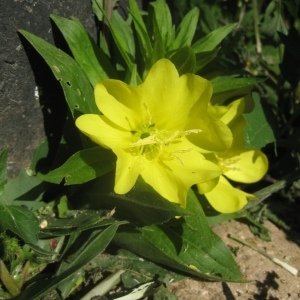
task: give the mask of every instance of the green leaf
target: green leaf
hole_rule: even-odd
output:
[[[20,206],[10,205],[0,205],[0,216],[1,214],[0,223],[0,233],[8,230],[19,236],[25,243],[34,244],[38,241],[38,234],[40,230],[39,223],[37,218],[34,213],[25,208]]]
[[[116,221],[106,215],[108,211],[85,210],[73,211],[69,210],[65,215],[64,218],[55,218],[49,217],[45,218],[48,224],[43,230],[41,234],[45,237],[50,237],[57,236],[68,235],[92,229],[100,229],[101,227],[105,227],[115,223]]]
[[[141,54],[143,55],[144,61],[148,61],[147,60],[150,56],[151,55],[153,50],[150,37],[149,38],[148,32],[142,17],[141,13],[137,4],[136,0],[129,0],[130,13],[133,19],[133,21],[137,35],[140,47]]]
[[[79,191],[75,191],[71,201],[77,204],[81,204],[90,209],[115,209],[115,214],[116,218],[128,220],[138,224],[147,225],[156,223],[160,224],[167,221],[176,216],[181,216],[186,214],[187,212],[176,204],[166,200],[157,193],[151,186],[147,184],[139,177],[134,187],[126,194],[122,195],[113,193],[114,182],[114,178],[111,173],[108,175],[97,179],[85,186],[83,190]],[[83,204],[81,199],[85,200]]]
[[[64,92],[65,97],[71,112],[74,117],[80,114],[89,113],[100,113],[95,103],[93,89],[89,81],[76,62],[68,55],[42,39],[30,33],[23,30],[18,31],[28,40],[35,49],[45,60],[51,69],[55,77],[60,83]]]
[[[199,17],[199,8],[195,7],[191,10],[185,15],[176,31],[176,37],[174,42],[172,45],[172,49],[177,49],[182,48],[186,46],[190,46],[191,44],[196,30]]]
[[[104,79],[111,78],[119,78],[114,68],[107,57],[104,53],[100,47],[98,47],[86,31],[82,25],[77,19],[69,20],[65,18],[53,15],[51,15],[51,18],[56,24],[66,40],[75,59],[93,86],[94,86],[100,81]]]
[[[112,36],[118,49],[122,56],[129,70],[133,72],[134,64],[135,51],[134,40],[131,28],[122,18],[117,11],[113,11],[112,20],[107,16],[103,8],[97,2],[97,7],[100,9],[104,16],[106,22],[110,30]]]
[[[237,23],[233,23],[235,24],[230,24],[217,29],[211,32],[199,40],[194,44],[193,43],[192,47],[195,53],[205,52],[214,50],[229,33],[236,27]]]
[[[59,199],[59,203],[57,205],[58,216],[59,218],[63,218],[65,215],[69,210],[68,202],[68,198],[64,195]]]
[[[130,24],[121,17],[119,13],[115,10],[114,9],[112,16],[111,24],[111,28],[113,31],[113,37],[117,34],[119,38],[115,40],[116,42],[122,40],[122,47],[131,58],[133,63],[135,56],[135,45],[133,33]],[[120,51],[121,44],[119,45],[119,49]]]
[[[213,86],[213,94],[210,102],[214,105],[216,104],[225,105],[229,102],[245,96],[250,94],[252,90],[255,85],[262,82],[266,80],[266,78],[256,77],[243,77],[242,78],[243,74],[233,74],[227,75],[218,76],[214,78],[210,81]]]
[[[197,72],[200,70],[213,60],[217,55],[220,49],[221,48],[217,48],[211,51],[197,53],[195,56],[196,58],[196,65],[195,72]]]
[[[244,117],[247,123],[246,127],[244,129],[245,146],[248,148],[253,148],[260,149],[269,143],[275,142],[276,139],[273,130],[267,117],[268,113],[264,109],[261,103],[260,98],[258,94],[254,93],[253,98],[255,106],[251,113],[247,114],[243,114]]]
[[[140,80],[139,73],[138,75],[137,65],[133,63],[132,70],[127,69],[126,76],[124,81],[130,85],[132,86],[136,86],[141,83]]]
[[[0,205],[12,205],[10,204],[19,205],[25,205],[28,207],[33,207],[39,204],[35,203],[41,200],[44,192],[45,192],[45,188],[41,180],[36,177],[32,175],[30,170],[22,170],[19,175],[15,178],[8,181],[4,187],[4,191],[0,196]]]
[[[205,196],[197,193],[197,197],[203,209],[207,220],[210,227],[233,219],[242,218],[247,216],[245,212],[241,211],[233,213],[225,213],[227,214],[217,212],[210,204]]]
[[[170,56],[170,60],[173,62],[177,69],[180,76],[181,75],[187,73],[194,73],[195,69],[196,61],[195,55],[190,47],[185,47],[180,49],[174,53]]]
[[[157,23],[155,17],[153,20],[154,34],[154,36],[153,51],[150,63],[150,66],[148,66],[149,69],[155,62],[162,58],[164,58],[165,52],[165,47],[163,43],[163,39],[160,32],[159,27]]]
[[[226,91],[233,90],[241,89],[247,87],[251,87],[266,80],[266,78],[256,77],[241,77],[242,74],[233,74],[231,75],[226,75],[218,76],[214,78],[210,81],[213,86],[213,91],[214,93],[218,93]]]
[[[155,22],[157,25],[157,29],[158,29],[160,37],[161,37],[165,52],[171,50],[175,39],[175,35],[174,28],[172,23],[172,19],[171,15],[170,10],[165,0],[158,0],[154,2],[149,3],[153,6],[154,10]],[[155,35],[158,33],[158,32],[155,32]],[[156,36],[153,38],[156,39]]]
[[[102,231],[97,232],[86,248],[84,248],[81,252],[77,253],[76,258],[70,263],[68,268],[60,274],[51,278],[42,279],[35,282],[26,288],[20,296],[15,299],[17,300],[25,300],[30,299],[34,300],[39,299],[44,295],[53,290],[65,280],[68,280],[69,277],[76,272],[81,269],[95,257],[104,251],[111,241],[116,232],[117,228],[121,224],[117,223],[110,226]]]
[[[5,149],[1,151],[0,156],[0,194],[2,194],[4,187],[7,181],[7,163],[8,149]]]
[[[156,262],[184,272],[208,279],[230,281],[242,281],[242,275],[229,250],[222,241],[209,227],[201,207],[194,193],[191,190],[188,195],[187,204],[187,211],[192,215],[186,216],[183,221],[180,219],[176,222],[160,225],[155,225],[144,227],[140,229],[136,229],[124,226],[115,236],[114,241],[117,245]]]
[[[91,262],[93,270],[96,267],[114,273],[121,269],[128,270],[121,276],[123,284],[127,288],[133,288],[137,286],[137,284],[141,284],[151,281],[149,280],[157,279],[161,282],[167,278],[171,278],[176,280],[183,279],[185,276],[177,274],[166,269],[145,259],[141,259],[140,257],[129,251],[123,249],[119,249],[117,253],[106,253],[102,255],[95,257]]]
[[[99,147],[87,149],[78,152],[72,155],[63,165],[47,174],[38,174],[38,177],[42,180],[49,182],[58,184],[62,182],[63,178],[65,181],[65,185],[81,184],[87,182],[103,175],[108,172],[112,171],[115,167],[115,157],[112,151]]]
[[[101,7],[103,8],[103,1],[105,0],[92,0],[92,12],[96,15],[98,20],[101,21],[103,21],[103,17],[104,17],[102,12],[103,11],[98,8]]]
[[[49,145],[47,139],[48,138],[44,138],[39,145],[35,148],[34,153],[34,155],[31,161],[30,167],[30,171],[31,169],[33,173],[36,173],[38,171],[38,167],[40,170],[40,162],[44,160],[44,161],[48,159],[47,158],[49,151]]]

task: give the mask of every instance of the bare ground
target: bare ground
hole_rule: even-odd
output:
[[[188,300],[192,299],[211,300],[256,299],[277,300],[295,300],[300,299],[300,277],[295,276],[257,252],[233,240],[226,235],[230,234],[235,235],[257,247],[265,250],[267,254],[300,269],[300,234],[288,235],[269,221],[264,224],[270,231],[272,242],[267,242],[262,240],[258,237],[253,235],[246,224],[234,220],[214,227],[214,231],[219,235],[228,246],[233,247],[239,247],[235,258],[245,278],[250,282],[244,283],[235,283],[205,282],[197,280],[189,279],[173,283],[171,287],[172,292],[176,294],[179,300]]]

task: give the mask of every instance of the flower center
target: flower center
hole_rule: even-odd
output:
[[[177,142],[182,138],[191,133],[198,133],[202,131],[199,129],[195,129],[183,131],[176,131],[171,134],[167,131],[163,130],[158,130],[152,127],[151,130],[144,132],[134,132],[133,134],[137,141],[132,143],[129,148],[130,152],[134,155],[142,155],[147,159],[152,161],[156,158],[163,156],[164,159],[169,159],[176,158],[180,160],[175,154],[175,152],[171,153],[172,152],[167,151],[167,147],[172,143]],[[186,152],[191,150],[186,148],[185,150],[175,151],[178,152]]]
[[[146,109],[148,118],[146,122],[141,126],[139,130],[131,131],[134,137],[134,142],[130,144],[128,149],[132,155],[137,156],[142,156],[151,161],[158,158],[169,159],[177,158],[182,163],[182,161],[176,154],[190,151],[192,149],[185,149],[174,152],[168,152],[168,146],[172,143],[181,141],[180,139],[192,133],[198,133],[203,130],[198,129],[194,129],[183,131],[178,130],[173,132],[170,132],[166,130],[159,130],[152,121],[152,117],[146,105],[144,105],[145,109]]]

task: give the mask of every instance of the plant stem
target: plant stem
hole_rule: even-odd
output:
[[[259,28],[258,23],[259,25],[259,16],[258,9],[257,0],[253,0],[253,7],[254,25],[254,30],[256,42],[256,49],[258,54],[260,55],[262,52],[262,46],[260,38]]]
[[[12,296],[17,296],[19,293],[20,295],[20,290],[17,285],[13,278],[12,278],[3,261],[0,258],[0,278],[2,282],[8,291]]]
[[[97,285],[83,297],[82,296],[81,300],[88,300],[95,296],[102,296],[106,294],[109,291],[116,285],[121,281],[120,277],[123,272],[124,274],[125,270],[120,270],[115,273],[109,276]]]
[[[247,205],[242,209],[242,211],[247,210],[259,204],[274,193],[282,189],[300,178],[300,169],[299,169],[289,174],[283,179],[276,182],[254,193],[254,195],[260,200],[256,201],[249,201]]]
[[[280,260],[276,258],[274,258],[267,254],[264,250],[260,249],[245,241],[241,239],[236,236],[229,234],[228,237],[248,247],[264,256],[276,264],[288,271],[295,276],[300,276],[300,274],[299,270]]]

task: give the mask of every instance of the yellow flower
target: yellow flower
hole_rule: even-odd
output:
[[[249,199],[254,200],[257,198],[253,195],[245,192],[239,189],[233,187],[226,178],[225,176],[221,175],[218,179],[217,185],[210,191],[204,194],[205,196],[214,209],[222,213],[231,213],[236,212],[242,209],[247,203]]]
[[[210,116],[207,110],[212,91],[211,85],[207,80],[193,74],[186,74],[180,77],[174,65],[168,60],[162,59],[154,65],[143,83],[136,87],[128,85],[121,81],[109,79],[98,84],[95,89],[95,98],[97,106],[104,115],[88,114],[80,116],[76,121],[76,126],[93,141],[103,147],[110,148],[117,156],[115,183],[114,191],[119,194],[125,194],[133,187],[139,175],[161,195],[168,200],[185,206],[187,190],[194,184],[204,182],[219,176],[221,172],[218,165],[205,159],[202,153],[210,151],[224,151],[230,147],[232,140],[232,134],[226,125],[216,118]]]
[[[266,174],[268,167],[268,158],[259,150],[255,149],[245,148],[244,143],[244,128],[246,123],[242,115],[245,104],[244,99],[239,99],[226,106],[211,106],[209,109],[210,113],[228,125],[232,132],[233,136],[233,141],[231,146],[227,151],[215,153],[215,157],[210,157],[211,161],[218,162],[222,170],[221,176],[205,183],[201,183],[197,185],[199,192],[205,195],[210,204],[218,211],[224,213],[230,213],[238,211],[244,207],[247,203],[247,199],[257,199],[254,195],[246,193],[232,186],[226,178],[230,179],[237,182],[246,183],[253,183],[259,181]]]

